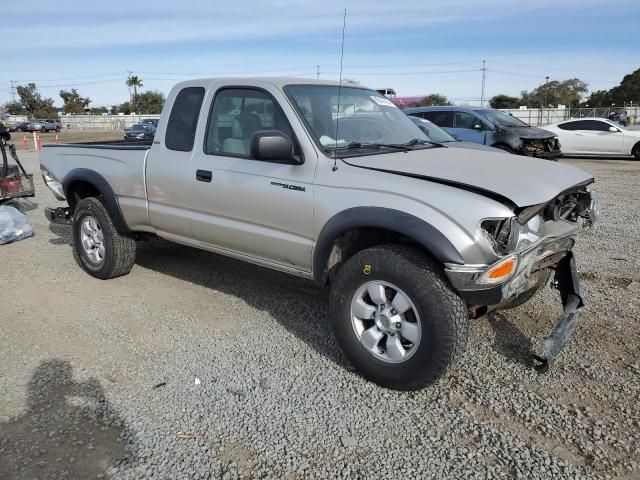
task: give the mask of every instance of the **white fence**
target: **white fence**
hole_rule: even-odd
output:
[[[622,107],[612,108],[569,108],[557,109],[553,108],[539,109],[529,108],[531,109],[503,109],[504,112],[508,113],[532,126],[542,126],[574,118],[593,117],[606,117],[613,111],[620,111]],[[635,106],[631,107],[623,107],[627,112],[629,119],[633,119],[636,123],[640,123],[640,107]]]
[[[160,115],[61,115],[59,119],[64,129],[96,129],[108,131],[122,130],[140,122],[145,119],[158,119]]]

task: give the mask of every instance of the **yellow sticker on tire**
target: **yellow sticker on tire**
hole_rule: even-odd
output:
[[[366,264],[363,269],[363,273],[366,275],[370,275],[372,271],[372,269],[371,265],[367,264]]]

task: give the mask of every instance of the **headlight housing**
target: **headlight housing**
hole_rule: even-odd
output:
[[[515,217],[499,219],[486,219],[481,222],[481,230],[495,252],[499,257],[524,250],[528,246],[540,240],[543,221],[543,217],[539,214],[534,216],[524,224],[520,224]]]

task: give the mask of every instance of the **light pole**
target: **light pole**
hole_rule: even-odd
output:
[[[548,86],[549,76],[546,76],[545,79],[545,86],[544,103],[543,108],[546,108],[547,102]]]

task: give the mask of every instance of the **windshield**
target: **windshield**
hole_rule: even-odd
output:
[[[481,116],[485,118],[495,125],[506,127],[529,127],[529,125],[525,123],[513,116],[498,110],[476,110],[475,112]]]
[[[410,120],[420,128],[427,135],[429,140],[436,143],[441,143],[456,142],[457,140],[440,127],[428,120],[413,116],[409,116]]]
[[[389,100],[375,91],[363,88],[342,87],[339,94],[339,87],[331,85],[289,85],[285,90],[308,125],[310,132],[315,138],[316,142],[329,154],[342,155],[349,149],[348,155],[371,154],[362,150],[374,148],[387,152],[409,143],[411,148],[428,148],[434,145],[424,143],[430,139],[399,109]]]

